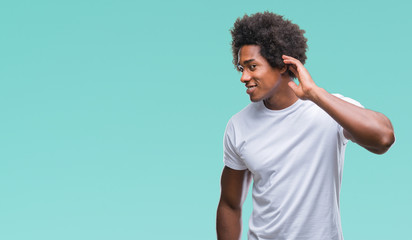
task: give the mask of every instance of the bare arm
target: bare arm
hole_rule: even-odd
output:
[[[383,114],[356,106],[330,94],[326,91],[315,84],[309,73],[300,61],[291,57],[283,55],[285,64],[290,64],[289,68],[297,77],[299,81],[299,86],[292,81],[288,84],[299,98],[312,101],[320,107],[339,123],[344,129],[344,133],[345,137],[374,153],[383,154],[388,150],[395,140],[393,127],[389,119]]]
[[[246,197],[251,180],[251,173],[247,170],[234,170],[225,166],[222,173],[221,180],[221,195],[217,211],[217,218],[216,222],[217,236],[217,240],[236,240],[240,239],[242,226],[241,217],[241,212],[243,203]]]

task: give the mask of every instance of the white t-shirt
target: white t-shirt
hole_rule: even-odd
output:
[[[324,111],[311,101],[299,100],[284,110],[271,110],[266,108],[262,101],[250,104],[230,119],[227,125],[224,138],[224,164],[230,168],[238,170],[248,169],[253,174],[253,211],[249,221],[249,228],[248,239],[253,240],[343,240],[339,207],[339,197],[343,168],[344,154],[347,141],[343,134],[343,128]],[[361,107],[357,101],[336,94],[334,95]]]

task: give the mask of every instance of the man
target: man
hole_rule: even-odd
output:
[[[393,128],[388,118],[382,114],[363,108],[358,102],[337,94],[333,95],[316,85],[303,65],[306,59],[306,39],[303,35],[304,31],[294,24],[278,15],[268,12],[263,12],[237,19],[231,32],[234,63],[242,74],[241,81],[246,87],[252,103],[231,118],[227,125],[224,138],[224,167],[221,178],[221,196],[217,212],[217,234],[219,240],[229,240],[240,239],[242,225],[241,220],[242,205],[253,176],[253,212],[250,218],[248,239],[305,240],[342,240],[343,236],[340,223],[339,199],[345,147],[349,139],[373,153],[381,154],[387,151],[394,142]],[[299,85],[294,82],[293,78],[298,78]]]

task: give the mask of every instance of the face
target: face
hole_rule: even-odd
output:
[[[272,67],[264,57],[260,55],[260,47],[256,45],[243,45],[239,51],[238,56],[238,68],[242,75],[240,81],[244,83],[247,88],[246,92],[250,95],[250,99],[252,102],[256,102],[269,99],[273,96],[277,94],[281,89],[282,82],[282,75],[285,71]]]

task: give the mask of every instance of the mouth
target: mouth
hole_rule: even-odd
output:
[[[245,91],[249,94],[250,94],[254,91],[257,86],[258,85],[252,85],[248,86],[245,87],[247,87],[247,91]]]

